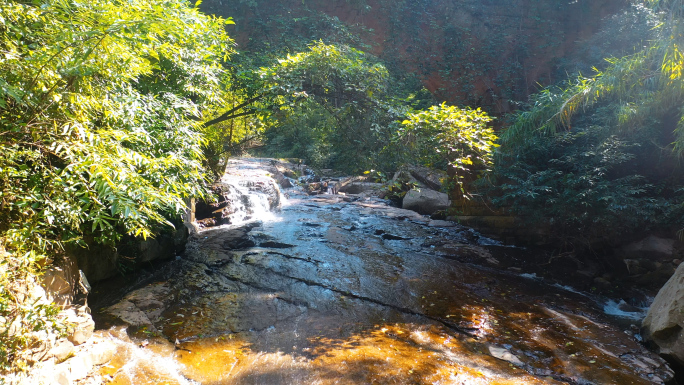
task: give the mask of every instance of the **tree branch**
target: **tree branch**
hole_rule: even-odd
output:
[[[241,116],[248,115],[248,113],[244,113],[232,115],[237,111],[259,100],[266,95],[262,94],[251,98],[235,107],[224,113],[218,117],[209,121],[203,124],[205,127],[209,126],[228,120]],[[254,113],[254,110],[250,110],[249,113]]]

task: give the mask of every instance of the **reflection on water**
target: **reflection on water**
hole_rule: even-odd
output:
[[[151,343],[144,349],[129,343],[119,350],[119,361],[104,370],[116,374],[112,384],[193,384],[197,383],[210,384],[368,384],[373,383],[450,384],[454,383],[475,384],[525,384],[560,383],[550,378],[540,378],[505,362],[494,358],[481,351],[470,351],[478,343],[474,341],[462,341],[436,328],[417,327],[409,324],[395,325],[379,325],[362,333],[343,338],[317,336],[301,342],[301,346],[293,346],[290,352],[277,351],[271,352],[254,350],[249,342],[241,336],[207,338],[185,343],[175,349],[165,344]]]
[[[103,313],[109,317],[127,320],[132,341],[118,329],[108,332],[121,343],[116,360],[106,370],[116,384],[564,384],[659,384],[671,374],[662,361],[608,321],[590,297],[547,286],[541,282],[458,262],[454,254],[492,258],[486,246],[469,243],[467,229],[429,227],[429,219],[408,211],[389,207],[380,201],[350,201],[349,197],[327,196],[310,197],[290,190],[291,199],[273,221],[252,222],[248,227],[232,226],[200,233],[191,242],[183,259],[175,262],[165,279],[134,291]],[[257,164],[246,162],[234,171],[242,177]],[[236,242],[247,237],[250,242]]]

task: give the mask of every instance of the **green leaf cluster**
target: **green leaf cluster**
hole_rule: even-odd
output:
[[[333,45],[317,42],[310,45],[307,51],[288,56],[272,66],[260,69],[259,75],[272,98],[272,120],[265,133],[272,155],[304,158],[315,166],[336,168],[349,171],[361,172],[372,167],[378,154],[386,144],[390,136],[390,126],[407,110],[395,102],[390,93],[390,77],[386,68],[370,55],[345,45]]]
[[[490,170],[493,164],[492,152],[498,145],[496,143],[497,137],[492,128],[488,126],[493,119],[480,109],[460,108],[444,104],[433,106],[425,110],[412,112],[407,115],[407,119],[402,122],[403,127],[396,132],[393,141],[393,148],[403,153],[406,161],[443,169],[449,168],[463,194],[466,196],[465,185],[477,179]]]
[[[204,195],[201,122],[204,112],[221,102],[223,73],[221,63],[232,51],[232,42],[225,33],[226,20],[205,16],[184,0],[95,0],[84,2],[66,0],[0,1],[0,194],[0,243],[11,256],[29,259],[35,262],[60,253],[65,243],[85,245],[85,236],[112,245],[124,234],[145,237],[153,236],[158,226],[170,226],[169,218],[185,209],[185,198]],[[0,280],[1,291],[12,293],[11,270],[17,268],[34,270],[32,263],[4,265],[5,273]],[[3,316],[8,318],[25,317],[18,307],[4,307]],[[14,363],[11,350],[0,361],[3,368]]]

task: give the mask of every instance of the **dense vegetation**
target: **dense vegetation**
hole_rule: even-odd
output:
[[[0,47],[3,59],[0,63],[0,214],[0,368],[25,365],[17,352],[33,343],[27,336],[45,327],[54,311],[47,306],[32,306],[22,291],[40,268],[61,255],[67,244],[86,245],[86,239],[113,245],[124,234],[145,237],[152,236],[158,227],[170,224],[169,219],[185,208],[184,198],[204,195],[202,114],[222,102],[222,62],[231,52],[231,41],[223,31],[226,20],[204,16],[181,0],[127,1],[125,5],[105,0],[83,2],[43,1],[0,1]]]
[[[271,65],[269,60],[304,51],[310,42],[322,40],[328,44],[345,44],[375,55],[385,64],[395,81],[392,86],[414,90],[425,86],[440,101],[463,106],[480,107],[493,116],[515,109],[516,103],[535,91],[537,83],[546,84],[565,77],[566,71],[572,71],[579,61],[593,65],[604,57],[601,49],[608,48],[600,41],[591,44],[578,55],[576,42],[596,33],[602,17],[615,12],[626,4],[624,0],[535,1],[519,0],[505,1],[451,0],[283,0],[276,2],[265,0],[205,0],[200,7],[210,13],[233,17],[237,23],[228,29],[243,49],[237,61],[259,66]]]
[[[390,97],[389,83],[390,77],[385,67],[372,57],[360,51],[345,45],[329,45],[319,42],[312,45],[304,52],[288,56],[272,66],[261,68],[257,74],[260,79],[266,80],[266,89],[274,91],[278,97],[274,100],[270,123],[264,133],[269,152],[280,156],[302,158],[315,167],[336,164],[338,168],[359,172],[369,167],[386,142],[389,127],[403,111],[394,106]]]
[[[649,0],[633,4],[629,19],[642,22],[641,28],[631,29],[642,33],[631,34],[637,50],[625,56],[608,59],[606,66],[590,77],[579,76],[563,85],[547,88],[533,97],[528,108],[514,116],[510,127],[503,134],[501,151],[497,153],[494,194],[498,203],[512,207],[513,211],[533,224],[546,227],[555,239],[561,239],[567,247],[584,249],[613,244],[622,237],[651,228],[681,228],[684,224],[681,207],[683,179],[680,161],[684,139],[684,123],[682,103],[684,57],[681,52],[684,4],[677,0],[666,1]],[[643,25],[650,26],[648,33],[643,33]]]
[[[545,88],[525,101],[504,99],[524,96],[513,91],[520,86],[521,68],[478,68],[480,75],[465,67],[477,61],[467,53],[476,40],[469,29],[454,30],[454,24],[435,16],[435,9],[450,14],[439,1],[397,5],[407,15],[420,15],[419,20],[432,20],[415,28],[400,23],[398,14],[385,8],[382,1],[358,3],[359,15],[348,20],[365,20],[380,9],[388,12],[388,22],[375,24],[388,30],[374,31],[361,24],[347,24],[329,14],[331,7],[313,2],[298,7],[288,3],[265,9],[258,0],[233,5],[247,25],[237,29],[247,31],[249,52],[237,59],[236,68],[272,67],[275,57],[294,51],[310,53],[293,56],[301,60],[314,60],[315,49],[304,48],[313,37],[339,46],[383,52],[379,59],[366,54],[365,61],[387,69],[379,85],[383,92],[372,96],[374,108],[366,121],[367,106],[358,108],[361,114],[353,116],[358,105],[328,94],[280,109],[265,126],[265,154],[303,158],[315,166],[340,168],[355,171],[372,168],[388,171],[403,163],[419,163],[444,168],[455,159],[440,158],[438,134],[421,126],[422,139],[416,138],[399,121],[437,104],[437,99],[421,87],[434,68],[420,67],[426,71],[402,72],[411,55],[394,50],[394,40],[383,42],[383,50],[377,50],[372,36],[407,36],[401,29],[412,30],[413,45],[426,50],[424,58],[449,57],[440,73],[447,74],[460,67],[458,78],[446,76],[436,94],[443,98],[447,89],[459,102],[499,112],[501,103],[519,103],[523,111],[498,120],[506,127],[493,163],[486,161],[478,168],[495,170],[487,176],[488,186],[478,188],[498,205],[512,211],[532,225],[544,228],[559,247],[583,250],[612,245],[639,230],[681,228],[681,171],[679,166],[677,122],[680,118],[680,2],[637,0],[630,7],[606,19],[602,28],[570,57],[563,57],[555,70],[575,73],[568,81]],[[525,28],[552,31],[545,41],[550,51],[559,48],[569,29],[541,17],[537,24],[525,22]],[[491,97],[454,88],[454,84],[472,88],[481,74],[496,80],[488,88]],[[333,76],[343,79],[340,84],[354,84],[352,67],[341,60]],[[506,53],[493,43],[475,48],[482,58]],[[450,36],[458,52],[433,50]],[[592,5],[585,2],[570,17],[586,17]],[[521,55],[540,52],[530,39]],[[501,78],[503,70],[519,80],[509,81]],[[526,67],[527,63],[519,58],[510,62]],[[475,4],[465,12],[478,16]]]

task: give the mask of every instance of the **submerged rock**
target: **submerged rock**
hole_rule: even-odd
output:
[[[498,359],[509,362],[517,366],[524,366],[523,362],[515,355],[506,349],[490,345],[488,348],[489,351],[492,356]]]

